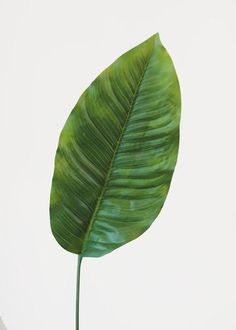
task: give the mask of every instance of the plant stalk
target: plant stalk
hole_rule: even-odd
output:
[[[77,276],[76,293],[76,330],[79,330],[79,316],[80,294],[80,274],[82,258],[79,254],[78,258],[77,271]]]

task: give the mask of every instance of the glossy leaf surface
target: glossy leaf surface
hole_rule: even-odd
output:
[[[106,254],[141,235],[152,223],[160,212],[168,192],[177,157],[179,140],[180,100],[179,84],[172,61],[156,34],[146,41],[124,54],[98,76],[82,95],[70,115],[61,133],[55,160],[55,167],[52,185],[50,211],[52,231],[59,244],[67,250],[81,255],[97,257]]]

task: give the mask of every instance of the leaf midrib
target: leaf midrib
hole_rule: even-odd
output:
[[[91,219],[88,226],[87,231],[84,237],[84,242],[82,245],[81,256],[85,250],[88,239],[90,234],[97,214],[104,196],[110,177],[113,167],[114,162],[117,154],[124,135],[129,122],[130,116],[131,118],[132,111],[135,105],[140,88],[140,87],[145,75],[152,56],[155,43],[154,39],[152,49],[144,67],[143,72],[137,85],[132,102],[129,106],[129,110],[127,114],[126,119],[124,124],[119,138],[117,141],[116,147],[115,147],[113,155],[110,162],[109,167],[106,178],[95,208]]]

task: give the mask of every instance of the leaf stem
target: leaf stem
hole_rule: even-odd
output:
[[[82,258],[79,254],[78,258],[77,271],[77,276],[76,293],[76,330],[79,330],[79,308],[80,292],[80,274]]]

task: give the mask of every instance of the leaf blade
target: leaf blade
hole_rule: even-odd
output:
[[[171,59],[162,45],[157,34],[123,55],[102,73],[98,77],[82,95],[67,121],[61,135],[55,161],[55,168],[52,187],[50,212],[52,230],[59,243],[69,251],[86,256],[101,256],[139,236],[150,226],[161,209],[167,194],[176,161],[178,148],[180,101],[180,97],[178,81]],[[152,180],[151,188],[147,176]],[[129,217],[134,220],[129,221]]]

